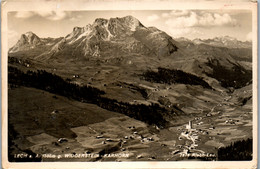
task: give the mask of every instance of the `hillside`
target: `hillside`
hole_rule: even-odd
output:
[[[18,42],[8,52],[8,63],[9,125],[10,129],[9,140],[12,146],[10,150],[11,159],[16,152],[45,153],[53,153],[57,155],[66,152],[73,155],[83,153],[87,154],[96,153],[102,156],[93,159],[89,158],[82,161],[112,161],[185,160],[179,156],[188,150],[192,153],[201,152],[217,154],[217,148],[229,145],[231,141],[252,138],[252,48],[248,42],[241,42],[229,37],[225,37],[205,40],[174,39],[166,33],[154,27],[146,27],[138,19],[131,16],[126,17],[105,19],[97,18],[94,22],[83,27],[75,27],[70,34],[59,38],[42,38],[31,32],[24,33]],[[199,139],[197,147],[190,139],[194,132],[187,136],[185,125],[192,120]],[[128,158],[105,158],[104,154],[123,153],[129,154]],[[37,160],[60,161],[65,159],[50,159],[42,158]],[[198,160],[214,160],[214,158],[202,158]],[[83,160],[70,157],[72,161]]]

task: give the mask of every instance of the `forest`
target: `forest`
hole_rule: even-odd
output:
[[[52,93],[70,98],[84,103],[88,103],[95,104],[102,108],[112,111],[124,114],[130,117],[144,122],[148,124],[154,124],[161,128],[167,126],[168,122],[164,119],[164,115],[167,114],[173,115],[175,113],[174,109],[170,110],[161,107],[157,104],[152,103],[151,105],[137,104],[132,104],[118,101],[114,99],[110,99],[102,96],[105,92],[93,87],[89,86],[80,86],[76,84],[72,83],[70,79],[65,80],[55,74],[49,73],[44,70],[30,71],[24,72],[14,67],[8,66],[8,81],[10,88],[22,86],[30,87],[39,89],[47,91]]]
[[[143,76],[144,80],[152,82],[165,84],[169,84],[169,85],[177,83],[182,84],[195,85],[199,85],[205,88],[211,89],[211,86],[201,78],[196,76],[189,73],[184,72],[180,70],[170,69],[163,68],[159,67],[158,70],[158,72],[153,71],[149,71],[149,70],[144,73],[143,72],[142,78]]]
[[[240,141],[237,141],[225,147],[222,147],[218,149],[218,160],[221,161],[243,161],[252,160],[252,139],[248,138],[248,139]]]
[[[241,88],[251,83],[252,83],[252,72],[243,68],[243,67],[236,65],[234,65],[232,69],[228,69],[222,66],[221,65],[218,60],[209,60],[207,64],[207,65],[213,69],[213,73],[209,74],[210,73],[205,73],[210,77],[212,77],[220,81],[221,86],[226,87],[224,88],[232,87],[236,89]]]

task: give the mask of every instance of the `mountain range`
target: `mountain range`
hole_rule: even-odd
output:
[[[28,32],[21,35],[21,37],[13,47],[9,49],[9,56],[12,56],[33,59],[45,63],[53,63],[57,62],[61,63],[74,62],[84,62],[90,60],[96,60],[109,64],[128,63],[144,69],[155,69],[159,66],[174,69],[179,69],[185,72],[197,75],[205,79],[209,84],[214,85],[214,78],[218,81],[240,81],[242,78],[243,83],[237,86],[233,82],[226,86],[233,87],[243,87],[249,81],[250,77],[252,57],[251,50],[252,44],[249,42],[242,42],[227,36],[203,40],[199,39],[189,40],[185,38],[180,38],[174,39],[166,33],[154,27],[146,27],[137,19],[131,16],[119,18],[112,18],[108,19],[98,18],[91,24],[89,24],[84,27],[74,27],[71,33],[64,37],[56,38],[41,38],[32,32]],[[221,72],[228,75],[224,78],[218,73],[221,67]],[[238,74],[241,76],[236,77]]]
[[[100,18],[96,19],[93,24],[89,24],[84,27],[75,27],[72,32],[65,37],[56,39],[50,38],[40,38],[32,32],[28,32],[22,35],[17,44],[10,49],[9,53],[33,50],[36,48],[41,48],[42,50],[40,55],[34,56],[38,59],[44,59],[60,55],[68,55],[72,56],[79,55],[83,57],[91,57],[89,56],[97,57],[104,55],[115,54],[115,52],[122,53],[137,53],[166,56],[177,50],[176,43],[172,38],[165,33],[155,28],[151,27],[147,28],[140,23],[136,18],[129,16],[121,18],[112,18],[108,20]],[[109,50],[114,52],[112,54]]]
[[[219,47],[236,48],[252,48],[252,42],[248,41],[242,42],[244,41],[240,41],[235,38],[228,36],[222,36],[220,37],[216,37],[212,39],[202,39],[198,38],[191,40],[186,38],[180,37],[182,38],[177,38],[176,41],[189,44],[205,44]]]

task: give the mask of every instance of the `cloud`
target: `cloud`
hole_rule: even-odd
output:
[[[44,17],[49,17],[54,15],[56,13],[53,11],[38,11],[33,13],[36,13],[34,14]]]
[[[21,11],[17,12],[16,11],[15,17],[18,18],[29,18],[33,16],[34,15],[33,12]]]
[[[167,18],[165,22],[166,24],[167,25],[173,28],[177,28],[194,27],[204,27],[223,26],[235,26],[237,25],[237,21],[230,16],[229,14],[225,13],[226,14],[221,14],[209,12],[193,11],[189,11],[185,10],[181,11],[177,10],[179,11],[172,11],[168,13],[164,13],[161,15],[165,18]]]
[[[38,11],[38,15],[39,15],[46,18],[47,19],[56,21],[57,20],[61,20],[67,17],[68,15],[69,14],[63,11],[50,11],[52,12],[47,12],[39,13]]]
[[[155,21],[159,19],[159,16],[155,14],[149,16],[148,15],[147,20],[151,22]]]
[[[175,10],[170,12],[170,16],[186,16],[190,14],[190,11],[186,10]]]
[[[164,18],[175,17],[184,16],[189,14],[189,11],[187,10],[174,10],[174,11],[163,13],[160,15]]]
[[[60,11],[20,11],[15,14],[15,17],[20,18],[29,18],[35,16],[40,16],[49,20],[54,20],[52,21],[60,20],[64,19],[69,16],[70,12]]]
[[[246,36],[246,40],[248,41],[252,41],[252,32],[249,32]]]
[[[166,18],[170,16],[170,14],[168,13],[163,13],[160,15],[164,18]]]
[[[198,29],[196,28],[187,27],[185,28],[181,28],[169,29],[168,33],[173,37],[175,38],[182,37],[184,36],[188,38],[189,36],[189,38],[193,37],[197,37],[199,35],[204,35],[204,33]]]
[[[80,15],[77,15],[72,17],[68,20],[73,21],[77,21],[82,20],[80,19],[84,16]]]

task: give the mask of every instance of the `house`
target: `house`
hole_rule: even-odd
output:
[[[69,141],[65,138],[62,138],[58,139],[59,144],[60,143],[67,142]]]
[[[204,123],[203,122],[200,122],[196,125],[200,125]]]
[[[109,138],[105,140],[108,142],[112,142],[113,140]]]
[[[51,114],[57,114],[58,112],[58,110],[54,110]]]
[[[214,125],[213,127],[210,127],[209,130],[211,130],[215,129]]]
[[[186,129],[192,129],[192,120],[191,122],[190,120],[188,125],[186,125]]]
[[[102,134],[101,136],[96,136],[97,139],[103,138]]]

